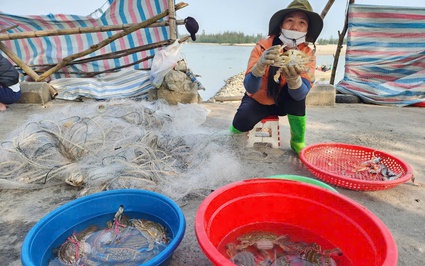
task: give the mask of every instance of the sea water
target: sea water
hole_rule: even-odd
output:
[[[253,47],[254,46],[232,45],[202,44],[183,44],[181,52],[183,57],[187,62],[188,66],[195,75],[200,75],[199,80],[205,88],[205,91],[200,90],[199,93],[203,100],[206,101],[215,95],[225,84],[225,80],[237,74],[246,70],[248,60]],[[342,79],[344,71],[345,58],[342,54],[339,58],[335,80],[335,84]],[[326,65],[332,65],[334,60],[333,55],[317,55],[316,60],[317,66]]]

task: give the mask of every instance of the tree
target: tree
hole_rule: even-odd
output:
[[[246,35],[241,32],[236,32],[226,31],[222,33],[212,34],[206,34],[204,29],[202,33],[197,35],[196,43],[216,43],[237,44],[250,43],[254,43],[258,42],[262,38],[268,37],[260,34],[254,35]],[[334,44],[338,44],[338,39],[332,36],[328,39],[321,38],[317,40],[317,44],[321,45]],[[346,43],[346,39],[344,39],[344,44]]]

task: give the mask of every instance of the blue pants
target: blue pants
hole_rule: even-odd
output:
[[[4,87],[0,85],[0,103],[7,104],[11,104],[16,103],[19,99],[21,95],[21,91],[15,92],[11,89],[8,87]]]
[[[246,132],[250,130],[262,119],[269,116],[276,115],[280,116],[284,116],[288,114],[298,116],[305,116],[306,106],[305,98],[300,101],[296,101],[290,97],[289,93],[284,88],[278,100],[278,105],[264,105],[257,102],[257,101],[245,94],[242,99],[239,107],[234,117],[233,122],[233,127],[242,132]]]

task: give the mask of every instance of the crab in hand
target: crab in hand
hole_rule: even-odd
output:
[[[284,46],[282,46],[281,50],[281,54],[275,61],[272,65],[272,66],[279,67],[279,68],[273,78],[276,83],[278,83],[281,74],[284,70],[284,68],[288,68],[289,66],[293,66],[296,70],[296,71],[300,73],[305,71],[309,71],[307,65],[311,63],[314,59],[312,57],[299,50],[295,49],[290,49],[284,52],[283,51]]]

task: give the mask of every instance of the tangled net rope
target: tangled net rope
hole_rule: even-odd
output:
[[[160,101],[154,102],[123,100],[106,102],[91,102],[78,104],[78,109],[64,108],[60,110],[51,110],[47,115],[31,117],[26,124],[11,134],[12,138],[3,141],[0,146],[0,189],[38,189],[65,183],[80,188],[80,196],[104,190],[124,188],[141,188],[159,192],[177,200],[197,191],[211,190],[231,180],[231,176],[236,176],[240,166],[233,153],[231,148],[225,145],[227,134],[212,131],[202,125],[205,121],[209,111],[201,105],[196,104],[172,106]]]

